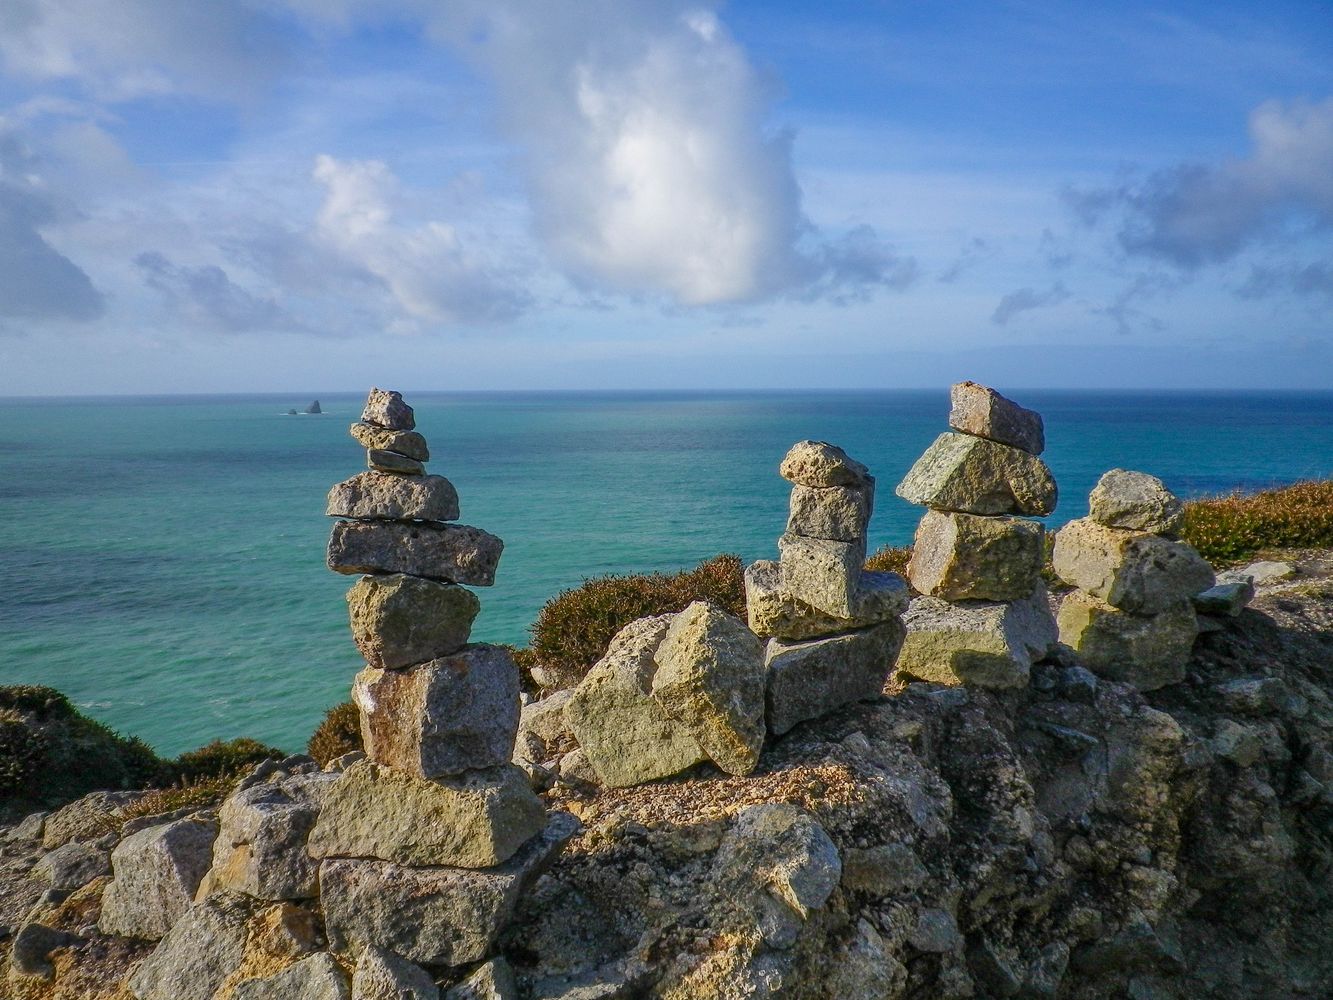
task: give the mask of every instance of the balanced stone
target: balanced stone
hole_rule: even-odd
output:
[[[328,794],[323,811],[308,841],[312,857],[378,858],[406,865],[449,865],[470,868],[483,868],[503,863],[544,826],[546,809],[531,789],[523,771],[510,764],[453,777],[430,780],[386,768],[364,759],[345,770]]]
[[[853,618],[856,601],[856,588],[862,572],[866,553],[864,540],[845,542],[813,538],[786,533],[779,540],[781,578],[783,589],[794,598],[828,615],[841,618]]]
[[[955,430],[1015,447],[1034,455],[1041,455],[1045,445],[1043,421],[1040,414],[1020,406],[989,387],[970,381],[953,384],[950,391],[951,407],[948,424]]]
[[[1145,531],[1157,534],[1176,535],[1184,525],[1184,505],[1157,477],[1141,472],[1113,469],[1103,475],[1089,495],[1090,518],[1103,526]]]
[[[1014,600],[1029,596],[1038,580],[1044,558],[1044,528],[1039,523],[1006,516],[983,517],[971,514],[928,511],[918,525],[908,568],[908,578],[917,592],[949,600],[975,599],[994,600]]]
[[[1045,587],[1039,584],[1029,598],[1013,602],[970,601],[951,603],[932,597],[914,598],[902,620],[908,631],[897,662],[898,672],[913,678],[949,685],[969,684],[991,688],[1026,687],[1032,663],[1047,654],[1058,640],[1058,630],[1049,609]]]
[[[765,679],[762,644],[742,622],[709,602],[696,601],[674,617],[655,655],[658,668],[652,680],[652,694],[669,716],[680,722],[710,759],[726,772],[736,775],[748,774],[756,766],[765,735],[764,715]]]
[[[453,521],[459,517],[459,497],[453,485],[447,478],[435,475],[405,476],[368,470],[336,485],[329,491],[326,508],[327,516],[359,519]]]
[[[425,468],[422,462],[394,452],[382,449],[367,449],[367,464],[370,469],[382,472],[408,476],[424,476]]]
[[[1152,690],[1183,680],[1191,649],[1198,632],[1196,617],[1188,599],[1181,599],[1160,613],[1148,616],[1135,615],[1116,608],[1092,595],[1074,590],[1064,600],[1057,616],[1061,641],[1075,649],[1086,666],[1101,676],[1113,680],[1129,682],[1143,690]]]
[[[360,709],[363,741],[368,757],[379,764],[424,778],[460,774],[471,769],[494,767],[510,763],[520,714],[519,672],[507,648],[479,643],[456,653],[401,670],[387,670],[369,667],[358,674],[353,685],[353,699]]]
[[[1057,532],[1052,557],[1053,569],[1060,578],[1122,610],[1143,614],[1153,614],[1167,610],[1213,586],[1216,580],[1209,564],[1189,545],[1145,532],[1106,527],[1088,517],[1070,522]]]
[[[363,422],[350,424],[349,434],[365,448],[391,451],[422,462],[430,461],[430,454],[426,440],[420,433],[413,431],[394,430]]]
[[[683,724],[671,718],[653,697],[652,686],[657,667],[654,656],[669,628],[673,615],[661,615],[637,620],[624,627],[611,642],[605,655],[592,667],[573,692],[564,708],[564,718],[601,782],[611,787],[625,787],[676,774],[708,758]]]
[[[398,573],[475,586],[493,586],[496,568],[503,549],[503,540],[476,527],[454,524],[340,521],[333,526],[327,552],[327,565],[333,571],[345,574]]]
[[[102,933],[154,940],[162,938],[189,908],[195,894],[211,863],[213,842],[218,832],[218,822],[201,817],[188,817],[176,821],[143,829],[122,840],[110,856],[114,879],[104,890],[99,926]]]
[[[905,581],[895,573],[862,571],[853,590],[850,617],[839,617],[826,614],[790,595],[783,589],[780,563],[761,559],[745,568],[744,577],[748,621],[751,630],[760,636],[772,636],[788,640],[802,640],[867,627],[884,621],[901,613],[906,607],[910,594]]]
[[[474,593],[456,584],[444,583],[401,574],[363,576],[347,594],[351,629],[355,643],[369,665],[382,668],[398,668],[452,654],[467,644],[473,622],[480,609],[480,601]]]
[[[1057,500],[1057,487],[1049,470],[1041,459],[1018,448],[966,434],[947,432],[938,437],[916,462],[896,489],[897,495],[910,502],[939,510],[985,515],[1008,514],[1043,516],[1053,511]]]
[[[779,472],[782,477],[796,484],[810,487],[863,486],[873,481],[866,467],[852,459],[840,448],[827,442],[806,440],[793,445],[780,464]]]
[[[791,490],[789,519],[787,526],[787,533],[809,537],[849,542],[859,541],[865,534],[873,505],[874,479],[870,478],[865,485],[857,487],[810,487],[798,485]]]
[[[1199,613],[1229,617],[1237,617],[1254,598],[1256,591],[1252,579],[1247,578],[1228,582],[1219,582],[1214,586],[1196,595],[1193,599],[1194,608]]]
[[[879,697],[903,642],[905,630],[896,617],[869,628],[802,642],[790,642],[770,638],[766,650],[766,717],[769,731],[777,736],[786,732],[799,722],[817,718],[846,704]]]
[[[417,964],[456,966],[486,958],[501,930],[509,923],[519,902],[579,827],[578,821],[566,812],[553,813],[543,830],[502,866],[481,870],[452,867],[407,867],[379,860],[353,859],[325,861],[320,870],[321,903],[331,947],[337,950],[360,949],[373,944]]]
[[[413,430],[415,423],[413,408],[404,402],[401,394],[396,391],[372,388],[369,394],[361,416],[361,422],[392,430]]]

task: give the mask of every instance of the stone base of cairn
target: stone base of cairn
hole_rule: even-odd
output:
[[[900,618],[908,597],[905,582],[895,574],[864,571],[867,526],[873,509],[875,481],[866,468],[826,442],[802,441],[793,446],[780,465],[780,474],[793,484],[787,528],[779,540],[780,561],[759,561],[746,568],[744,579],[750,629],[767,641],[765,652],[767,725],[778,736],[802,721],[817,718],[843,705],[880,696],[905,634]]]
[[[373,389],[352,436],[366,448],[369,469],[331,489],[326,514],[337,518],[326,554],[330,570],[362,576],[348,594],[351,633],[368,666],[355,678],[353,697],[360,710],[366,757],[349,765],[328,791],[307,844],[311,857],[320,860],[319,891],[330,941],[336,947],[374,945],[421,964],[455,965],[483,958],[508,919],[524,884],[532,881],[577,826],[566,814],[549,818],[522,770],[511,764],[520,709],[519,670],[505,648],[468,642],[480,601],[463,585],[491,586],[504,543],[480,529],[453,523],[459,516],[458,492],[446,478],[424,473],[430,450],[416,431],[413,411],[396,392]]]
[[[919,524],[908,569],[909,582],[923,596],[913,599],[903,620],[908,632],[898,660],[898,672],[908,678],[952,685],[965,683],[994,688],[1026,686],[1032,663],[1046,656],[1058,639],[1041,576],[1044,554],[1044,528],[1022,516],[1048,515],[1055,507],[1057,491],[1053,476],[1038,456],[1045,447],[1041,416],[974,382],[962,382],[951,387],[950,431],[941,435],[916,462],[895,492],[906,500],[930,508]]]
[[[1056,534],[1052,560],[1055,573],[1077,589],[1066,597],[1058,613],[1060,640],[1077,651],[1081,660],[1097,674],[1149,690],[1182,681],[1191,648],[1199,632],[1194,602],[1225,614],[1237,614],[1254,591],[1241,582],[1216,588],[1213,570],[1191,546],[1175,539],[1183,521],[1183,504],[1152,475],[1116,469],[1104,474],[1090,495],[1090,516],[1069,523]]]

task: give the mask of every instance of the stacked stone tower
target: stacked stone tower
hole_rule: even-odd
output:
[[[968,381],[951,386],[950,431],[940,435],[909,471],[895,492],[906,500],[930,508],[918,526],[908,570],[909,582],[922,596],[913,600],[904,619],[908,632],[897,667],[905,677],[950,684],[966,683],[997,688],[1024,686],[1028,681],[1031,664],[1045,655],[1058,639],[1040,574],[1044,555],[1044,528],[1024,517],[1051,514],[1057,499],[1056,483],[1040,456],[1045,444],[1042,418],[987,387]]]
[[[865,466],[849,457],[842,449],[824,442],[802,441],[793,446],[780,464],[780,474],[793,484],[787,528],[779,541],[780,561],[758,561],[747,568],[744,576],[750,629],[768,640],[765,655],[767,682],[767,729],[777,735],[850,702],[880,695],[904,636],[900,616],[906,604],[907,588],[901,576],[865,571],[867,525],[873,509],[875,481]]]
[[[1184,521],[1183,505],[1156,476],[1117,469],[1104,474],[1090,494],[1090,517],[1070,522],[1057,533],[1052,560],[1055,573],[1077,589],[1065,598],[1058,616],[1061,641],[1075,649],[1087,667],[1107,678],[1130,682],[1147,691],[1183,680],[1189,654],[1199,629],[1192,601],[1215,584],[1212,568],[1191,546],[1175,539]]]
[[[336,573],[363,574],[348,595],[352,636],[368,666],[356,677],[352,694],[360,712],[366,758],[349,765],[329,791],[309,841],[309,852],[320,864],[320,892],[331,941],[337,946],[376,945],[423,964],[453,965],[482,958],[515,905],[517,883],[531,878],[573,830],[565,814],[551,820],[520,769],[511,764],[520,708],[518,668],[504,647],[467,643],[480,601],[466,586],[491,586],[503,546],[501,539],[477,528],[453,523],[459,516],[458,495],[447,478],[425,474],[428,444],[414,429],[414,413],[397,392],[372,389],[360,422],[352,425],[351,435],[367,448],[368,470],[332,488],[326,512],[336,518],[326,562]]]

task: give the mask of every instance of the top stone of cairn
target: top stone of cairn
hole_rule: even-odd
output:
[[[781,463],[779,471],[783,478],[802,486],[821,488],[844,486],[861,487],[873,481],[866,467],[848,456],[841,448],[826,442],[805,440],[794,444]]]
[[[415,426],[414,412],[412,407],[405,403],[400,393],[396,391],[372,388],[369,395],[361,416],[362,422],[393,430],[412,430]]]
[[[1104,474],[1089,495],[1091,518],[1103,526],[1144,531],[1162,535],[1173,536],[1179,533],[1184,521],[1184,504],[1156,477],[1145,473],[1120,469],[1113,469]]]
[[[989,387],[969,380],[950,386],[951,406],[949,425],[955,430],[1015,447],[1034,455],[1040,455],[1045,446],[1043,421],[1040,414],[1020,406]]]

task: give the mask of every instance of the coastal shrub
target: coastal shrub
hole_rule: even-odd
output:
[[[1185,506],[1185,523],[1181,536],[1211,562],[1224,563],[1244,560],[1267,548],[1333,547],[1333,481],[1309,481],[1247,495],[1237,494],[1188,502]]]
[[[911,545],[899,546],[884,545],[869,556],[865,563],[865,570],[876,572],[893,572],[905,577],[912,550]]]
[[[359,711],[353,702],[349,701],[334,706],[328,710],[308,741],[307,752],[322,768],[331,761],[347,753],[363,749]]]
[[[154,790],[117,811],[112,828],[116,830],[126,821],[143,816],[156,816],[187,807],[204,807],[219,804],[231,793],[241,777],[237,774],[226,774],[186,781],[174,786]]]
[[[280,749],[263,744],[253,739],[243,737],[227,741],[216,740],[195,750],[184,753],[174,760],[170,766],[176,780],[189,783],[201,780],[236,776],[249,767],[266,759],[281,759],[287,755]]]
[[[647,616],[677,612],[697,600],[709,600],[733,614],[744,617],[745,606],[741,559],[736,555],[724,554],[702,562],[693,569],[672,574],[660,573],[623,576],[615,575],[586,580],[582,585],[560,593],[544,605],[531,629],[531,653],[553,688],[573,686],[602,655],[615,634],[631,621]]]

